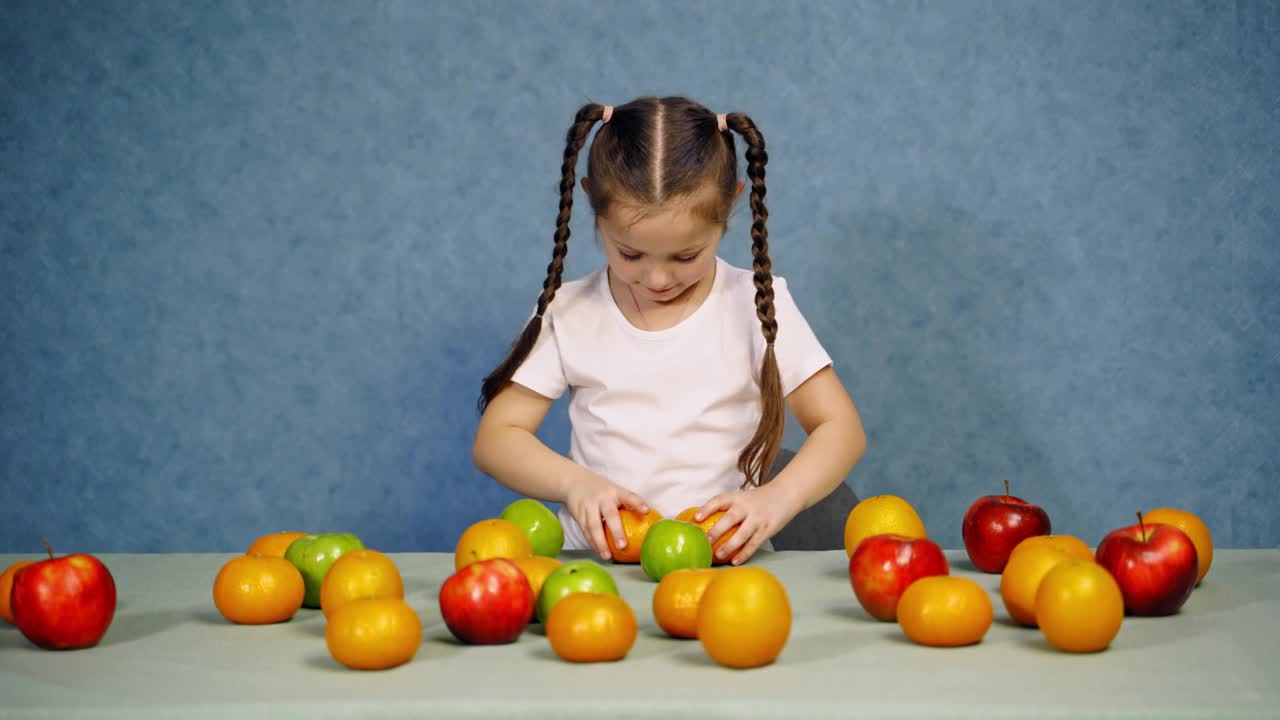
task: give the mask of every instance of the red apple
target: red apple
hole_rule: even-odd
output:
[[[1009,495],[1008,481],[1005,481],[1005,494],[984,496],[975,501],[966,512],[962,526],[962,538],[969,558],[979,570],[989,573],[1002,573],[1014,548],[1027,537],[1051,534],[1051,524],[1048,514],[1040,507],[1013,496]]]
[[[501,644],[515,641],[534,616],[535,599],[532,588],[526,576],[514,562],[505,558],[494,558],[469,564],[448,578],[442,586],[439,595],[441,613],[449,630],[460,641],[471,644]]]
[[[850,558],[849,574],[854,593],[862,607],[876,619],[896,622],[898,601],[910,584],[922,577],[949,574],[949,566],[941,548],[931,540],[891,534],[869,536],[861,541]]]
[[[111,624],[116,606],[116,588],[112,575],[101,561],[87,553],[56,557],[46,540],[49,558],[22,568],[16,575],[11,592],[11,608],[17,628],[34,644],[44,649],[72,649],[89,647],[98,643]]]
[[[1107,534],[1097,548],[1096,561],[1114,576],[1122,592],[1125,608],[1131,615],[1148,616],[1170,615],[1177,612],[1191,594],[1197,578],[1198,558],[1194,544],[1187,534],[1172,525],[1154,523],[1146,526],[1139,511],[1137,524],[1117,529]]]

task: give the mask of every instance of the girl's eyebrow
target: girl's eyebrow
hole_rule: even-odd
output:
[[[702,243],[689,246],[671,253],[671,255],[685,255],[695,251],[699,251],[706,247],[706,243]],[[632,254],[645,254],[620,241],[614,240],[614,243],[621,249]]]

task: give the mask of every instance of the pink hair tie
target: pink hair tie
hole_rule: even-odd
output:
[[[723,133],[727,131],[727,114],[717,114],[717,123],[719,132]]]
[[[605,105],[603,111],[602,123],[608,123],[611,118],[613,113],[614,107],[610,105]]]

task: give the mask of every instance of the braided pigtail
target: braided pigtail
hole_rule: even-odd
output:
[[[566,147],[563,155],[559,210],[556,222],[553,251],[535,313],[513,345],[507,357],[484,379],[477,409],[482,413],[493,399],[511,380],[515,372],[528,357],[540,333],[543,317],[561,284],[570,230],[569,226],[573,201],[577,158],[595,123],[603,118],[604,106],[594,103],[583,106],[577,113],[573,124],[567,132]]]
[[[784,429],[785,409],[779,369],[774,348],[777,331],[770,259],[768,254],[765,170],[768,158],[763,137],[749,117],[740,113],[729,113],[726,118],[727,127],[742,136],[746,142],[747,176],[751,183],[750,202],[753,219],[751,229],[756,311],[766,343],[760,376],[762,413],[756,432],[739,456],[738,468],[746,477],[745,485],[760,485],[779,452]]]

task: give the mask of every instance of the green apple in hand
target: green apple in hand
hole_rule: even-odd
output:
[[[293,541],[286,550],[284,557],[299,570],[304,580],[305,591],[303,606],[309,608],[320,608],[320,597],[321,585],[325,575],[336,560],[345,553],[366,548],[361,540],[352,533],[324,533],[301,537]]]
[[[616,584],[611,574],[602,566],[590,560],[581,560],[562,564],[551,572],[544,581],[537,600],[537,615],[540,622],[545,622],[553,606],[562,598],[572,593],[583,592],[619,594]]]
[[[564,538],[563,528],[556,515],[547,506],[536,500],[527,497],[513,502],[502,511],[500,518],[510,521],[520,527],[529,538],[535,555],[556,558],[563,548]]]
[[[704,529],[692,523],[670,519],[663,519],[653,525],[646,535],[641,548],[641,567],[651,579],[658,581],[674,570],[688,568],[707,568],[712,566],[712,548]]]

